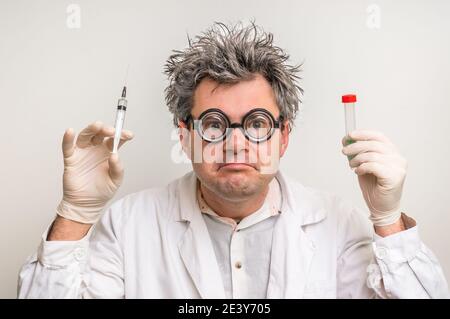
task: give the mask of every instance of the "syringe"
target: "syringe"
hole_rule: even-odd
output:
[[[112,153],[117,153],[118,146],[120,141],[122,129],[123,127],[125,116],[127,106],[126,91],[126,86],[124,86],[122,92],[121,99],[120,97],[118,101],[117,110],[115,124],[115,131],[113,145],[113,149]]]

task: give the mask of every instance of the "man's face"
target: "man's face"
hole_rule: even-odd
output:
[[[288,126],[286,120],[283,126],[275,131],[269,140],[259,143],[255,143],[247,139],[240,128],[231,129],[225,141],[210,143],[202,140],[197,131],[193,130],[190,123],[190,134],[180,137],[184,150],[192,161],[194,170],[202,185],[218,196],[230,201],[239,201],[264,191],[278,169],[279,158],[283,156],[288,144]],[[226,114],[231,123],[241,123],[245,114],[256,108],[263,108],[272,114],[277,121],[280,114],[272,88],[266,79],[258,73],[252,80],[242,81],[236,84],[219,84],[209,78],[203,79],[196,88],[191,113],[193,120],[198,119],[201,113],[212,108],[217,108]],[[186,128],[186,123],[180,122],[180,128]],[[200,154],[201,161],[198,160]]]

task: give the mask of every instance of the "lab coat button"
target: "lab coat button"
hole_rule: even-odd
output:
[[[387,249],[383,247],[378,247],[377,249],[376,247],[375,253],[376,257],[380,259],[382,259],[386,257],[387,255]]]
[[[78,261],[83,261],[85,258],[85,254],[86,256],[84,249],[79,247],[74,250],[74,258]]]
[[[235,263],[235,267],[238,269],[241,269],[242,267],[242,263],[238,261],[238,262]]]

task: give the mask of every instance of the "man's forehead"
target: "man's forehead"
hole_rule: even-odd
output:
[[[276,100],[272,88],[267,80],[259,74],[255,74],[253,78],[249,80],[244,80],[237,83],[229,84],[221,84],[210,78],[206,78],[202,80],[195,90],[192,113],[198,115],[207,109],[213,107],[223,110],[225,113],[233,115],[243,114],[256,107],[260,107],[268,109],[271,113],[276,113],[278,109],[276,105]]]

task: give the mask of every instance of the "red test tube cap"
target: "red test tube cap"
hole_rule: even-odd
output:
[[[357,101],[356,95],[352,94],[347,94],[349,95],[343,95],[342,98],[342,103],[353,103]]]

